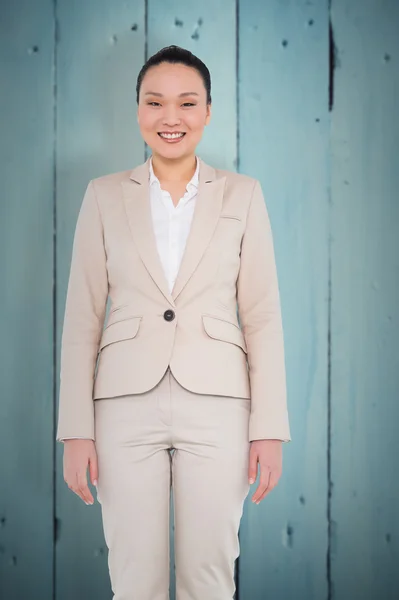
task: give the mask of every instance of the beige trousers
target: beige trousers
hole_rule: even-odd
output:
[[[114,600],[169,600],[169,516],[171,485],[173,494],[176,600],[232,600],[235,592],[234,573],[235,560],[240,552],[238,532],[245,499],[249,492],[248,473],[249,448],[248,431],[250,399],[198,394],[188,391],[179,384],[168,368],[162,380],[150,392],[95,400],[96,445],[99,469],[97,498],[101,505],[104,535],[108,550],[108,564]]]

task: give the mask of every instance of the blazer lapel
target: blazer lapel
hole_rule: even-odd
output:
[[[129,180],[122,182],[124,202],[128,220],[134,241],[143,262],[154,281],[171,305],[175,307],[175,300],[181,292],[195,270],[212,238],[222,208],[224,188],[226,176],[217,176],[216,170],[200,158],[198,194],[190,230],[178,274],[171,294],[157,249],[155,236],[153,228],[149,191],[149,157],[144,163],[137,166],[130,173]]]
[[[216,227],[222,208],[223,202],[223,198],[226,176],[218,176],[215,169],[200,159],[199,176],[199,184],[194,213],[185,249],[178,274],[172,291],[173,299],[175,300],[189,280],[195,270],[210,242]]]

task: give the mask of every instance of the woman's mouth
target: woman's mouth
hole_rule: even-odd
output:
[[[158,132],[158,136],[166,142],[169,143],[177,143],[181,140],[182,140],[185,135],[185,132],[168,133],[166,132]]]

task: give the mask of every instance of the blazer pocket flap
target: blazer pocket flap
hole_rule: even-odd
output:
[[[134,317],[132,318],[128,318],[114,322],[106,326],[102,334],[99,349],[99,351],[107,345],[114,342],[130,339],[135,337],[139,329],[141,317]]]
[[[229,342],[240,346],[245,353],[247,353],[247,348],[244,336],[240,328],[236,325],[224,319],[207,315],[202,315],[203,322],[206,333],[211,337],[219,340]]]
[[[220,218],[224,218],[233,219],[240,221],[242,221],[242,218],[238,215],[223,213],[225,214],[220,214]]]

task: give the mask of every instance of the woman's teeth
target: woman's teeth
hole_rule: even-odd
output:
[[[176,133],[170,134],[159,132],[161,133],[158,133],[159,136],[165,139],[178,139],[184,136],[186,134],[184,133]]]

